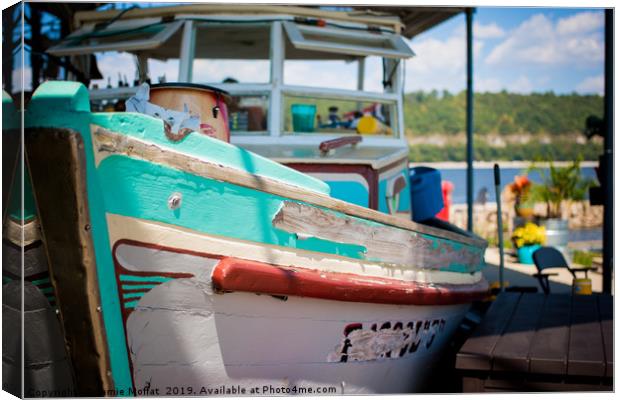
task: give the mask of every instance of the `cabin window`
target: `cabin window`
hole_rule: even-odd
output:
[[[226,23],[206,22],[197,24],[195,31],[195,40],[194,59],[192,67],[192,81],[196,83],[214,84],[223,83],[233,83],[252,84],[269,83],[270,77],[270,24],[234,23],[236,24]]]
[[[139,51],[154,50],[175,37],[178,41],[180,35],[176,35],[184,21],[162,22],[162,18],[150,18],[138,21],[134,20],[114,22],[107,26],[97,25],[88,25],[65,38],[61,43],[48,49],[47,52],[53,55],[61,56],[91,54],[96,52],[115,51]],[[167,43],[171,45],[166,47],[174,47],[174,43]]]
[[[232,135],[266,135],[268,127],[267,123],[269,99],[268,95],[236,93],[231,93],[232,101],[228,107],[229,113],[229,126]]]
[[[398,137],[396,114],[396,102],[384,100],[361,100],[345,99],[326,96],[307,96],[294,94],[284,95],[283,122],[285,134],[297,135],[318,134],[358,134],[389,137]]]

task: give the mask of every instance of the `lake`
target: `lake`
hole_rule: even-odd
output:
[[[446,180],[452,182],[454,186],[454,190],[452,194],[452,204],[463,204],[467,202],[467,185],[466,168],[448,168],[434,167],[431,163],[426,165],[436,168],[441,172],[442,180]],[[487,202],[495,202],[495,194],[493,166],[488,167],[474,167],[474,202],[479,192],[484,188],[487,188]],[[514,177],[518,175],[524,175],[524,168],[505,167],[507,168],[501,168],[500,178],[501,184],[500,191],[508,184],[514,182]],[[581,167],[582,177],[591,178],[598,183],[595,170],[593,166]],[[528,175],[529,179],[537,183],[543,182],[538,172],[534,171]],[[548,167],[544,170],[548,173]]]

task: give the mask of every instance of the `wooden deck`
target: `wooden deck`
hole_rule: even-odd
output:
[[[516,392],[521,391],[613,391],[613,297],[608,295],[576,296],[564,294],[501,293],[490,307],[482,322],[461,348],[456,357],[456,368],[461,376],[464,392],[508,391]]]

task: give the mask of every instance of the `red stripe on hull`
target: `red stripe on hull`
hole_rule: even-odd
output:
[[[216,289],[224,291],[238,291],[279,295],[307,297],[352,302],[409,305],[445,305],[466,303],[484,298],[488,292],[488,283],[483,279],[475,284],[440,284],[434,285],[423,283],[345,273],[329,272],[299,268],[282,267],[264,263],[233,258],[228,257],[221,260],[214,269],[212,276],[213,283]]]

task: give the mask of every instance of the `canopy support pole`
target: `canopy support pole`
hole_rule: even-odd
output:
[[[613,47],[614,23],[614,9],[605,9],[605,82],[604,95],[605,107],[604,114],[605,122],[604,145],[604,153],[601,160],[604,179],[602,183],[603,187],[603,203],[604,207],[603,224],[603,292],[611,294],[612,286],[613,256],[613,224],[614,220],[613,209],[613,139],[614,121],[613,114],[614,110],[613,87],[614,61]]]
[[[467,145],[466,150],[467,172],[467,230],[473,233],[473,188],[474,184],[473,169],[473,36],[472,32],[473,8],[467,8],[465,13],[466,17],[467,45],[467,102],[466,119]]]

